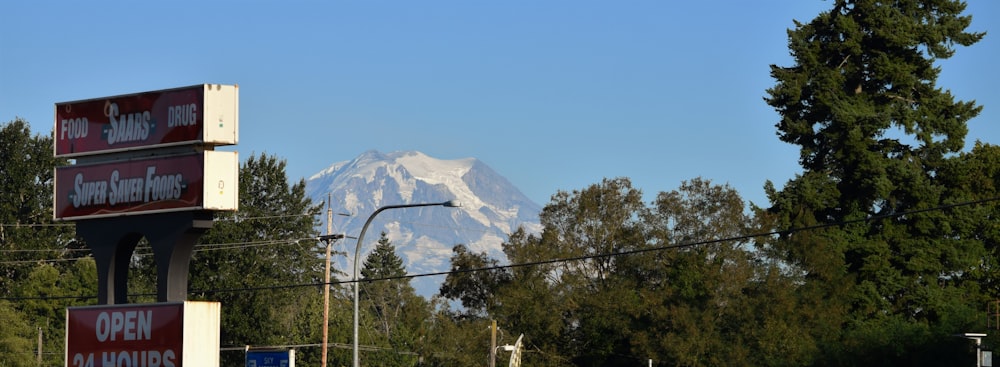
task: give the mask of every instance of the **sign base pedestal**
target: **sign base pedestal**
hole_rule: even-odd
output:
[[[178,302],[185,301],[187,296],[188,274],[189,264],[197,239],[213,225],[213,213],[209,211],[179,211],[181,212],[160,213],[138,216],[127,216],[76,221],[77,235],[84,239],[94,255],[98,273],[98,304],[127,304],[127,287],[129,264],[135,248],[141,238],[145,237],[153,250],[157,273],[157,302]]]

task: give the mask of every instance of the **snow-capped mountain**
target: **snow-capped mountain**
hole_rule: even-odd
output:
[[[520,226],[533,233],[540,232],[539,217],[540,207],[488,166],[475,158],[440,160],[416,151],[384,153],[369,151],[350,161],[337,162],[306,180],[306,194],[315,202],[326,202],[330,196],[334,214],[332,231],[357,237],[370,214],[382,206],[421,203],[437,203],[453,200],[460,201],[461,208],[434,206],[386,210],[377,215],[366,232],[361,257],[362,261],[384,231],[404,261],[408,274],[419,274],[447,271],[454,245],[464,244],[475,252],[488,252],[492,258],[503,259],[501,243]],[[443,276],[414,278],[413,284],[419,293],[426,296],[436,293]],[[337,269],[349,274],[353,271],[350,264],[357,241],[352,238],[338,243],[335,249],[347,252],[348,258],[337,262]],[[320,232],[326,232],[325,219]]]

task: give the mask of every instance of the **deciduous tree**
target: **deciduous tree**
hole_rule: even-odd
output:
[[[458,313],[461,317],[473,319],[486,319],[489,310],[493,305],[496,293],[501,287],[510,281],[510,272],[505,269],[498,268],[499,260],[491,258],[484,252],[475,253],[462,243],[453,248],[453,254],[450,260],[450,272],[440,287],[439,294],[446,299],[459,300],[464,310]],[[511,236],[523,235],[523,228]]]
[[[10,325],[17,330],[25,325],[32,330],[40,328],[44,336],[42,349],[50,351],[63,350],[64,310],[66,306],[87,304],[87,300],[73,298],[50,300],[43,297],[81,296],[96,293],[96,272],[93,268],[93,261],[87,262],[83,246],[75,241],[72,223],[55,223],[52,214],[53,176],[54,168],[68,162],[53,157],[52,137],[33,134],[27,121],[18,118],[0,126],[0,297],[12,297],[20,300],[9,305],[21,322]],[[26,342],[34,345],[35,331],[25,335],[18,333],[6,335],[8,345],[19,344],[12,339],[20,336],[32,338]],[[46,354],[44,363],[60,363],[59,355]],[[85,274],[88,263],[93,273]]]
[[[10,302],[0,300],[0,325],[4,325],[0,330],[0,367],[27,367],[36,365],[35,359],[32,358],[35,346],[30,342],[33,335],[33,329],[30,324],[19,315]]]
[[[5,263],[0,265],[0,296],[10,295],[11,287],[29,274],[33,268],[16,263],[41,259],[71,258],[84,253],[64,251],[74,238],[72,224],[54,224],[52,213],[53,177],[54,167],[67,163],[64,159],[58,159],[53,156],[52,137],[33,134],[27,121],[18,118],[0,126],[0,259]],[[61,267],[66,264],[55,264]]]

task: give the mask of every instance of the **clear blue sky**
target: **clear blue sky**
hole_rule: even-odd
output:
[[[762,186],[770,178],[779,188],[799,170],[796,148],[777,140],[774,125],[779,116],[761,100],[772,85],[768,64],[790,65],[786,33],[793,19],[808,21],[832,5],[830,1],[784,0],[760,1],[549,1],[8,1],[0,3],[0,122],[25,117],[37,134],[52,132],[53,103],[206,83],[240,85],[240,158],[263,152],[287,159],[290,178],[306,178],[337,161],[350,159],[367,150],[418,150],[440,159],[475,157],[487,163],[542,206],[559,190],[577,190],[611,177],[628,177],[648,196],[677,188],[682,180],[702,177],[733,186],[746,198],[766,207]],[[969,144],[977,140],[1000,144],[1000,70],[1000,4],[993,0],[970,0],[967,12],[975,16],[971,30],[989,32],[985,40],[944,62],[939,85],[964,100],[975,99],[986,108],[970,125]]]

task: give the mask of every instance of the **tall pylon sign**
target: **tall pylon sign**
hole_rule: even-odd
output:
[[[66,366],[182,366],[187,361],[197,361],[198,366],[218,366],[219,304],[212,302],[186,302],[189,264],[196,240],[212,226],[215,211],[234,211],[238,209],[238,153],[214,150],[217,146],[235,145],[238,141],[238,85],[201,84],[193,86],[55,104],[54,155],[75,160],[74,164],[55,168],[54,219],[64,221],[75,221],[77,233],[92,251],[98,270],[98,303],[103,306],[68,308]],[[129,264],[135,247],[145,237],[152,249],[157,270],[157,304],[143,306],[127,305],[127,285]],[[159,345],[157,340],[169,340],[168,345]]]

